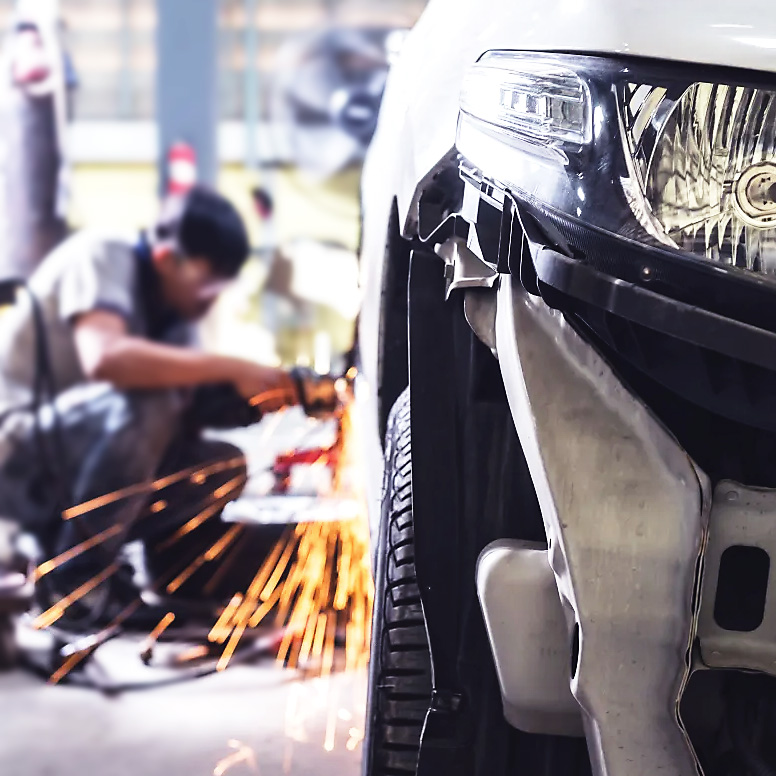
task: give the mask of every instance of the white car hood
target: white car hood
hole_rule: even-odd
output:
[[[412,155],[413,163],[399,171],[399,212],[406,215],[409,189],[454,145],[461,83],[466,69],[489,49],[560,51],[627,55],[776,72],[776,5],[765,0],[744,0],[735,4],[725,0],[433,0],[408,41],[405,53],[392,73],[376,146],[382,133],[401,138],[402,156]]]

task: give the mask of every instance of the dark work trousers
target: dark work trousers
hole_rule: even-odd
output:
[[[19,412],[6,419],[0,432],[0,513],[17,521],[25,529],[39,537],[47,555],[61,555],[95,537],[108,536],[93,548],[67,561],[58,572],[71,586],[88,580],[114,562],[121,547],[128,541],[141,538],[147,545],[163,543],[212,502],[213,491],[230,484],[228,498],[238,497],[246,471],[241,451],[229,444],[201,439],[196,402],[177,391],[119,391],[104,383],[78,386],[62,393],[54,404],[42,407],[38,425],[31,412]],[[83,514],[63,520],[63,506],[88,505]],[[191,470],[187,475],[159,488],[159,479]],[[219,524],[218,511],[209,522]]]

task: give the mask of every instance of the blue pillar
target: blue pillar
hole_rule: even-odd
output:
[[[258,5],[258,0],[244,0],[244,6],[246,21],[244,33],[245,39],[244,111],[245,117],[246,147],[245,160],[247,169],[254,171],[259,167],[258,129],[260,120],[260,84],[258,74],[258,31],[256,23],[256,16]]]
[[[158,55],[156,104],[160,138],[160,179],[162,190],[166,189],[166,156],[171,145],[178,141],[186,142],[194,148],[197,154],[200,181],[213,186],[217,180],[217,139],[218,117],[217,94],[218,62],[218,0],[157,0],[158,19],[157,36],[157,49]]]

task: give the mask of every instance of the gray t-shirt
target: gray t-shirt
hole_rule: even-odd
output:
[[[134,249],[136,241],[129,237],[107,237],[91,231],[85,231],[72,236],[46,258],[30,280],[30,287],[39,303],[47,337],[50,363],[58,394],[87,381],[76,352],[72,323],[79,315],[98,310],[108,310],[121,315],[126,321],[130,335],[149,337],[150,325],[138,258]],[[0,415],[12,409],[32,406],[36,373],[36,331],[33,303],[23,291],[16,305],[0,315]],[[167,333],[162,339],[166,342],[186,345],[191,338],[186,327],[179,327]]]

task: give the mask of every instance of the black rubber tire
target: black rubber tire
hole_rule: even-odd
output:
[[[415,571],[412,501],[412,470],[409,390],[398,398],[389,418],[386,436],[386,461],[379,542],[377,548],[376,585],[363,772],[365,776],[401,776],[416,774],[421,733],[429,706],[432,686],[429,647]]]

